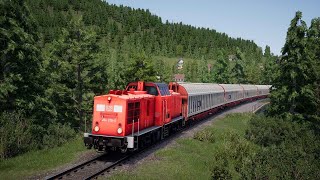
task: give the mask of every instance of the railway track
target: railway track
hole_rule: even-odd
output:
[[[111,154],[104,154],[82,163],[64,171],[49,177],[44,178],[48,180],[67,179],[65,180],[72,179],[94,179],[98,177],[100,175],[104,175],[105,172],[109,172],[112,168],[113,169],[122,162],[126,160],[134,154],[132,154],[131,154],[109,153]]]

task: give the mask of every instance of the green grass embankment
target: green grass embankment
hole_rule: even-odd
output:
[[[0,161],[0,179],[26,179],[29,177],[38,175],[67,163],[74,161],[80,154],[82,152],[86,151],[81,137],[77,137],[77,138],[62,146],[51,149],[46,150],[32,151],[16,157]]]
[[[235,178],[241,178],[240,174],[241,168],[247,163],[248,157],[255,150],[256,146],[251,143],[244,138],[245,131],[252,114],[233,114],[214,122],[214,124],[210,126],[201,131],[196,133],[193,138],[178,139],[177,143],[174,147],[158,150],[155,154],[155,160],[148,161],[130,172],[120,172],[111,177],[113,179],[183,179],[202,179]]]

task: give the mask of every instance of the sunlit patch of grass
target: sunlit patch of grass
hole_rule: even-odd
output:
[[[77,138],[62,146],[51,149],[45,150],[34,151],[12,158],[4,160],[0,162],[0,179],[25,179],[28,177],[37,175],[54,168],[72,161],[78,157],[80,153],[86,150],[84,146],[83,141],[81,137],[77,137]]]

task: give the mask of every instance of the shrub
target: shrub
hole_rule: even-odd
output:
[[[232,179],[231,173],[229,172],[228,168],[224,167],[226,166],[221,166],[217,165],[213,167],[212,166],[211,173],[211,179],[215,180],[220,179],[218,180],[223,180]]]
[[[50,148],[55,146],[59,146],[71,139],[75,137],[75,132],[68,124],[64,125],[55,123],[50,124],[48,128],[42,127],[33,123],[31,119],[26,119],[23,112],[3,112],[0,116],[0,159],[3,159],[15,156],[31,150],[36,149]]]
[[[253,116],[253,118],[249,121],[249,125],[247,130],[246,131],[246,135],[245,137],[249,140],[259,145],[263,146],[278,145],[290,136],[293,136],[296,129],[298,128],[297,123],[290,122],[289,120],[284,120],[280,118],[269,117],[261,116]]]
[[[195,139],[200,141],[214,143],[215,141],[215,136],[214,131],[209,129],[205,129],[205,130],[200,131],[196,133],[195,132],[194,139]]]
[[[242,178],[253,179],[320,179],[320,174],[318,170],[320,167],[319,151],[320,153],[320,142],[319,138],[310,128],[307,124],[294,122],[289,120],[285,120],[278,118],[273,118],[256,116],[255,118],[251,119],[246,135],[247,139],[261,146],[260,151],[253,155],[251,159],[251,163],[247,163],[241,173]]]
[[[22,112],[5,112],[0,115],[0,154],[1,159],[11,157],[29,150],[31,148],[29,144],[33,144],[32,139],[31,128],[30,130],[31,121],[25,118]]]
[[[49,125],[47,132],[48,133],[43,136],[43,144],[45,148],[51,148],[57,146],[59,146],[65,143],[69,140],[75,137],[76,134],[75,131],[71,128],[69,124],[65,124],[63,125],[59,123],[57,123]]]

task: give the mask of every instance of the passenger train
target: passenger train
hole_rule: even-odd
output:
[[[221,84],[201,83],[182,83],[172,82],[168,84],[163,83],[143,82],[133,82],[128,84],[125,90],[111,90],[108,94],[94,97],[93,117],[91,133],[84,133],[84,142],[87,147],[96,149],[102,152],[112,150],[120,150],[121,152],[134,151],[159,141],[163,139],[187,125],[191,125],[195,121],[205,118],[222,109],[234,106],[241,103],[255,100],[265,98],[269,95],[270,85]]]

